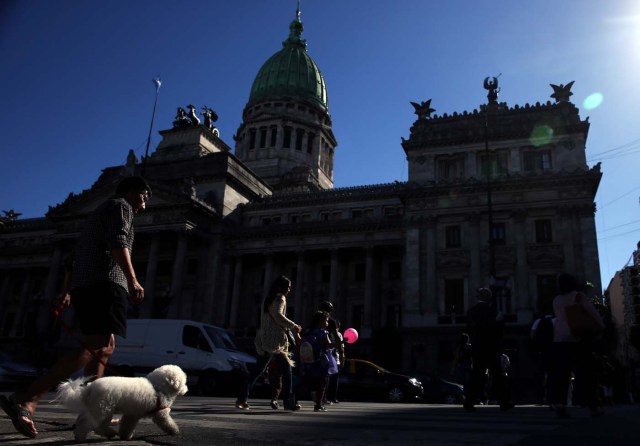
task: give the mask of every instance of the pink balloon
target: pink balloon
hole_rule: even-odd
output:
[[[352,344],[356,342],[358,338],[358,331],[353,328],[350,328],[346,329],[343,335],[344,338],[348,344]]]

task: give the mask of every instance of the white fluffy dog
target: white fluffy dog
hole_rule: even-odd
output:
[[[99,435],[111,438],[117,434],[110,426],[113,413],[122,413],[118,433],[121,439],[129,441],[140,418],[150,417],[155,424],[168,434],[175,435],[179,433],[179,428],[170,415],[170,408],[178,395],[184,395],[188,389],[186,385],[187,377],[180,367],[173,365],[164,365],[154,370],[145,377],[136,378],[122,377],[105,377],[89,382],[82,378],[66,382],[59,386],[57,396],[66,406],[80,414],[76,422],[74,433],[76,441],[84,441],[89,432],[94,431]]]

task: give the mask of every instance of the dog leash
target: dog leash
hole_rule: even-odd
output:
[[[53,313],[58,319],[58,321],[65,332],[65,333],[69,335],[74,339],[100,363],[107,370],[114,376],[122,376],[114,368],[109,365],[89,346],[75,335],[62,318],[61,312],[64,308],[64,304],[62,303],[54,308]]]

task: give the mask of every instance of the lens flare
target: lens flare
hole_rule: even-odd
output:
[[[544,124],[542,125],[536,125],[533,129],[530,136],[529,140],[532,145],[539,147],[548,144],[553,136],[553,130],[549,125]]]
[[[597,93],[593,93],[586,98],[583,102],[583,107],[587,110],[591,110],[597,108],[603,101],[603,95],[600,93],[595,92]]]

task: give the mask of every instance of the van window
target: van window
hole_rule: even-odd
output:
[[[231,334],[226,330],[210,326],[204,326],[205,330],[216,348],[220,348],[233,351],[237,351],[238,349],[236,346]]]
[[[185,325],[183,329],[182,342],[185,346],[209,352],[213,352],[212,351],[211,347],[202,331],[199,327],[190,325]]]

